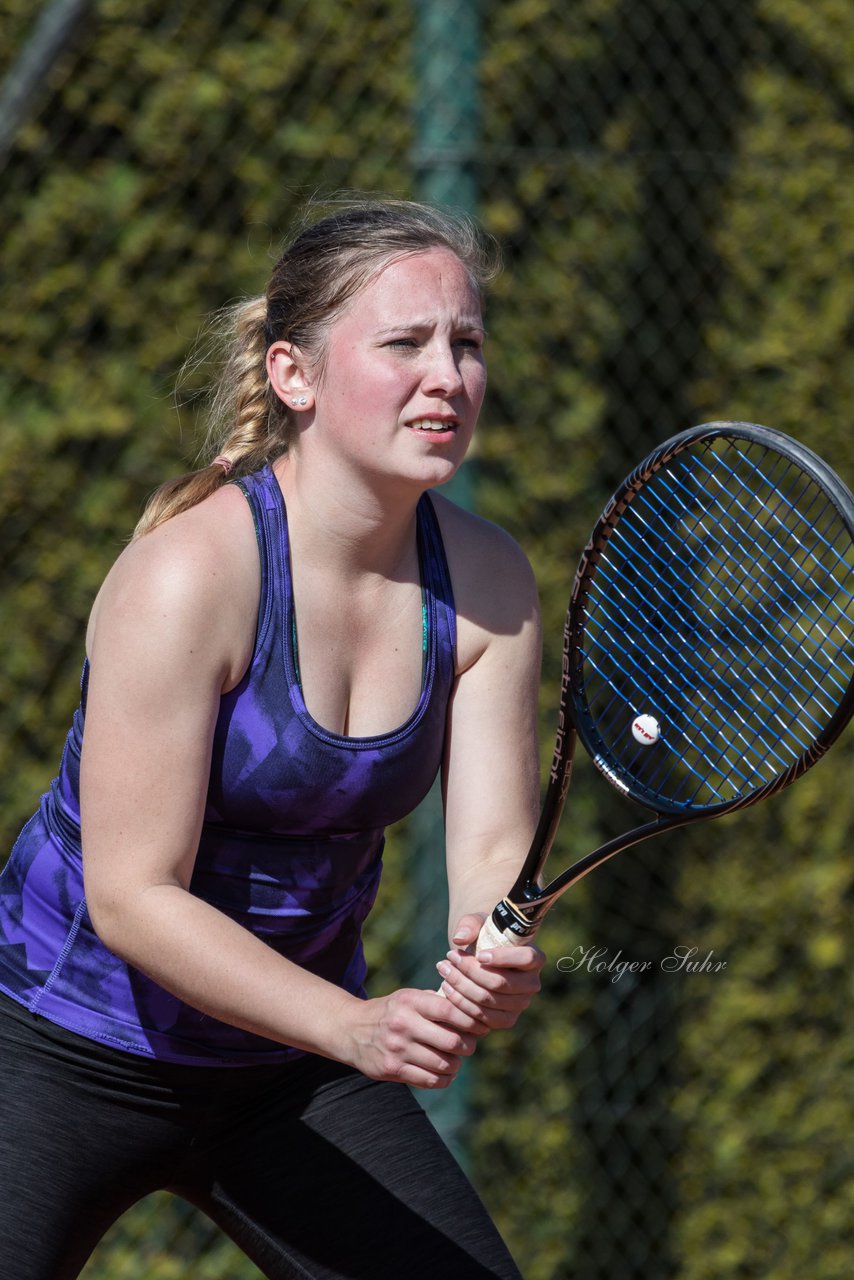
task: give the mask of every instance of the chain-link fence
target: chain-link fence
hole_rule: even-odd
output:
[[[522,0],[478,6],[474,0],[211,0],[203,6],[184,0],[4,0],[0,54],[0,225],[2,229],[0,532],[8,581],[0,606],[6,661],[0,675],[0,808],[7,847],[51,775],[75,699],[86,611],[146,492],[192,454],[192,403],[173,404],[169,390],[207,312],[261,286],[279,238],[304,196],[345,187],[425,196],[472,208],[502,241],[507,265],[489,304],[490,389],[467,499],[513,532],[531,556],[541,584],[546,632],[542,740],[549,752],[562,615],[576,557],[609,489],[653,443],[695,422],[724,416],[764,421],[803,439],[852,480],[854,205],[854,18],[847,0]],[[716,1280],[732,1276],[839,1280],[851,1274],[852,1145],[851,908],[851,742],[796,788],[763,809],[623,855],[588,879],[555,910],[541,936],[549,957],[542,997],[515,1034],[490,1037],[439,1115],[530,1280]],[[160,1196],[137,1207],[110,1233],[85,1272],[89,1280],[245,1280],[257,1274],[207,1222],[179,1202]],[[434,941],[407,944],[441,864],[430,814],[392,833],[382,900],[367,935],[377,991],[432,969]],[[558,857],[584,851],[627,824],[614,799],[581,761]]]

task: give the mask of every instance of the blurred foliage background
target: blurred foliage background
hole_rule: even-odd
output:
[[[259,292],[290,218],[308,195],[346,188],[440,197],[475,210],[504,245],[506,269],[489,302],[490,393],[468,482],[478,510],[509,528],[532,557],[542,589],[546,642],[542,702],[544,759],[550,754],[563,612],[577,554],[609,491],[651,445],[694,422],[723,417],[764,421],[802,439],[853,481],[850,405],[854,391],[854,18],[849,0],[512,0],[309,0],[0,0],[0,262],[0,532],[5,578],[0,610],[5,660],[0,671],[0,818],[6,851],[53,772],[76,698],[86,614],[101,577],[129,534],[147,492],[194,457],[194,401],[172,397],[178,372],[209,312],[237,296]],[[718,1280],[722,1277],[839,1280],[852,1274],[854,1031],[851,1024],[852,735],[800,785],[762,808],[621,856],[569,894],[544,928],[545,992],[520,1029],[482,1046],[444,1124],[529,1280]],[[246,1280],[259,1274],[187,1206],[162,1196],[142,1203],[115,1227],[86,1270],[87,1280]],[[437,875],[441,855],[408,824],[391,834],[384,891],[368,937],[376,991],[425,972],[408,941],[427,863]],[[557,855],[565,860],[625,826],[628,816],[582,760]],[[652,960],[643,975],[597,971],[594,960]],[[664,963],[688,948],[699,971]]]

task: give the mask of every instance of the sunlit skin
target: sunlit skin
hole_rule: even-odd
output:
[[[393,258],[351,301],[329,329],[320,369],[287,343],[275,343],[268,354],[268,368],[274,389],[290,407],[294,396],[306,395],[307,405],[297,411],[300,428],[290,453],[289,465],[321,467],[327,482],[388,490],[390,480],[399,494],[403,480],[422,490],[448,481],[460,465],[470,444],[485,392],[484,333],[479,292],[457,257],[445,249]]]
[[[260,566],[253,520],[239,488],[229,485],[131,544],[111,571],[94,608],[87,639],[91,665],[81,786],[87,902],[95,927],[108,947],[196,1009],[274,1040],[350,1064],[372,1078],[401,1081],[422,1088],[446,1088],[483,1034],[513,1025],[538,988],[542,957],[533,947],[500,947],[485,957],[468,954],[486,913],[511,884],[535,828],[539,794],[536,730],[539,632],[536,586],[524,555],[501,530],[437,496],[435,504],[452,580],[457,621],[455,681],[442,769],[452,948],[440,968],[444,992],[404,989],[363,1001],[294,964],[189,890],[199,840],[220,696],[241,682],[253,655],[260,600]],[[287,507],[302,683],[307,706],[320,725],[350,736],[380,734],[401,725],[416,704],[421,686],[421,597],[415,529],[418,496],[452,478],[471,441],[486,386],[480,295],[454,253],[437,249],[389,259],[326,327],[320,349],[307,353],[277,341],[267,353],[267,372],[295,427],[288,451],[273,464]]]

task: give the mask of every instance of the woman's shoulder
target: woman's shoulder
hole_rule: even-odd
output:
[[[167,621],[169,625],[189,633],[208,631],[221,634],[225,643],[242,655],[246,645],[243,630],[250,643],[254,632],[260,588],[260,569],[252,514],[244,496],[235,485],[226,485],[195,506],[168,519],[150,531],[132,540],[115,560],[94,602],[87,633],[87,650],[92,657],[98,630],[103,625],[151,624],[156,615]],[[242,624],[248,614],[252,626]]]
[[[150,584],[158,588],[168,588],[172,583],[183,590],[189,589],[203,592],[219,579],[241,577],[248,560],[257,560],[257,546],[251,512],[244,496],[236,485],[226,485],[196,505],[171,517],[150,531],[133,539],[116,560],[110,575],[132,578],[139,586]]]
[[[516,540],[500,526],[453,503],[442,495],[431,494],[442,534],[454,593],[458,640],[457,666],[460,673],[469,669],[489,650],[499,649],[510,659],[510,649],[519,652],[519,660],[525,663],[538,661],[540,622],[537,583],[528,558]]]
[[[524,606],[537,598],[536,580],[527,556],[517,541],[501,526],[456,504],[440,493],[432,492],[431,497],[439,524],[453,579],[468,590],[478,589],[488,596],[515,597]]]

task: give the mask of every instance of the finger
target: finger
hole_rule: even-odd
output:
[[[545,955],[538,947],[530,945],[496,947],[477,951],[474,958],[481,964],[491,968],[500,969],[530,970],[538,972],[543,966],[545,959]]]
[[[503,991],[492,992],[473,984],[462,975],[454,971],[445,981],[442,989],[446,999],[476,1020],[478,1029],[474,1034],[483,1035],[485,1027],[491,1030],[498,1026],[510,1025],[529,1005],[535,993],[531,992],[518,993]]]
[[[448,1047],[440,1046],[424,1046],[432,1062],[434,1059],[438,1070],[442,1068],[442,1064],[448,1064],[446,1069],[451,1069],[452,1064],[458,1063],[460,1059],[472,1056],[477,1046],[477,1037],[471,1034],[461,1035],[447,1029],[446,1034]],[[421,1053],[420,1048],[416,1054],[420,1061]]]
[[[407,1069],[399,1078],[399,1082],[415,1088],[432,1090],[441,1089],[447,1089],[454,1081],[456,1074],[439,1074],[412,1067]]]
[[[475,944],[479,935],[486,917],[484,913],[470,913],[460,918],[452,934],[452,941],[454,945],[464,949]]]
[[[402,1064],[393,1072],[380,1075],[376,1078],[390,1080],[395,1083],[402,1083],[413,1087],[425,1089],[443,1089],[448,1087],[456,1077],[460,1063],[459,1059],[455,1069],[449,1070],[445,1069],[445,1064],[421,1065],[417,1063],[407,1062]]]
[[[483,1035],[490,1029],[487,1019],[487,1011],[483,1002],[471,999],[453,985],[463,980],[447,961],[438,963],[437,969],[444,980],[439,989],[439,994],[469,1020],[469,1032],[475,1035]]]
[[[481,1016],[480,1004],[470,1001],[464,1003],[460,1000],[448,1001],[444,983],[437,992],[430,994],[435,996],[435,1001],[430,1007],[423,1010],[423,1014],[433,1022],[447,1026],[458,1032],[469,1035],[480,1036],[484,1033]],[[447,965],[450,973],[451,966]]]
[[[417,1022],[411,1025],[407,1038],[412,1047],[424,1046],[429,1050],[455,1057],[472,1055],[476,1046],[477,1025],[472,1018],[442,996],[435,992],[423,992],[426,1000],[420,1004],[420,1015]]]
[[[447,1003],[453,1003],[468,1012],[477,1009],[478,1035],[484,1036],[493,1030],[508,1029],[514,1026],[531,1001],[533,993],[521,995],[498,992],[489,992],[482,988],[474,988],[477,993],[476,1000],[469,1000],[462,990],[463,985],[471,988],[471,984],[460,972],[449,965],[449,976],[443,984],[441,989]]]
[[[396,1053],[389,1064],[391,1074],[400,1081],[422,1087],[441,1087],[444,1082],[448,1082],[457,1075],[464,1059],[474,1052],[476,1041],[473,1037],[460,1037],[451,1031],[436,1036],[452,1045],[452,1049],[444,1050],[422,1042],[414,1042],[408,1045],[402,1055]],[[442,1032],[442,1028],[433,1028],[434,1032]],[[398,1060],[403,1056],[404,1062]]]
[[[446,998],[449,990],[453,990],[458,999],[453,1002],[455,1006],[471,1017],[477,1018],[480,1011],[497,1008],[504,1004],[514,1004],[518,994],[514,989],[514,980],[504,975],[480,968],[476,963],[457,964],[447,959],[437,964],[437,970],[444,980],[439,993]]]
[[[526,997],[511,1007],[502,1007],[497,1004],[488,1006],[481,1005],[476,1016],[478,1028],[477,1035],[482,1038],[495,1029],[506,1029],[514,1025],[520,1015],[530,1002]],[[479,1007],[448,985],[445,990],[447,998],[450,1002],[459,1002],[460,1007],[467,1009]]]
[[[415,1085],[419,1087],[442,1087],[443,1082],[456,1076],[464,1058],[470,1056],[476,1044],[474,1037],[461,1037],[455,1032],[427,1023],[425,1037],[400,1043],[396,1037],[392,1037],[376,1066],[375,1078]],[[432,1036],[436,1044],[427,1043],[426,1036]]]
[[[538,991],[543,958],[536,948],[497,948],[494,953],[473,955],[451,950],[446,957],[452,966],[473,981],[491,991],[505,990],[519,992]],[[518,949],[527,953],[517,958],[515,954]],[[494,958],[484,960],[484,956]]]
[[[532,970],[500,969],[483,966],[473,957],[460,955],[448,956],[447,971],[440,969],[446,983],[468,999],[486,1009],[522,1010],[540,987],[539,968]]]

